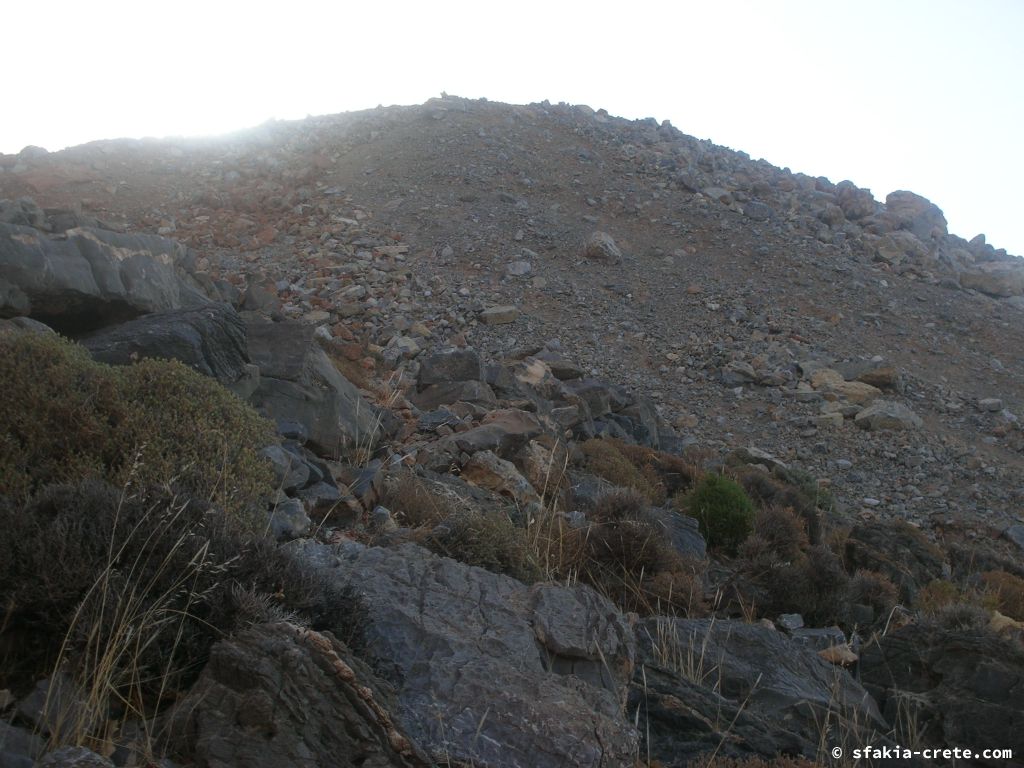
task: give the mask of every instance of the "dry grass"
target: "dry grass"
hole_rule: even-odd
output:
[[[1019,621],[1024,621],[1024,579],[1004,571],[989,571],[981,575],[981,579],[985,592],[991,597],[991,601],[999,612],[1012,619]]]
[[[652,468],[640,469],[621,452],[618,441],[594,438],[583,443],[581,449],[586,459],[588,469],[596,475],[606,480],[614,486],[632,489],[638,492],[650,503],[659,505],[665,502],[665,489]]]

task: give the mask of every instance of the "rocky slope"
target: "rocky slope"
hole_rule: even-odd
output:
[[[201,765],[327,764],[332,753],[366,765],[552,765],[703,764],[717,757],[825,756],[825,747],[907,738],[909,728],[949,746],[994,747],[998,730],[1019,732],[1024,664],[1010,598],[977,585],[1024,576],[1024,439],[1018,415],[1024,402],[1024,262],[984,243],[952,236],[938,207],[911,192],[892,192],[883,203],[853,184],[791,173],[650,121],[628,122],[582,106],[503,105],[445,97],[425,104],[267,125],[219,139],[98,142],[52,154],[31,148],[0,161],[0,313],[6,326],[38,330],[38,321],[81,342],[96,360],[120,366],[148,357],[173,357],[223,384],[275,421],[280,440],[264,450],[279,483],[268,526],[302,566],[366,601],[360,641],[352,646],[287,621],[268,621],[216,645],[205,671],[180,705],[165,712],[168,754]],[[706,545],[681,495],[707,473],[725,468],[764,509],[746,548]],[[984,613],[925,620],[939,582],[988,600]],[[636,529],[639,552],[615,554],[642,564],[635,583],[585,565]],[[567,570],[535,557],[551,520],[587,556]],[[641,490],[640,512],[608,516],[609,485]],[[11,727],[52,727],[22,699]],[[803,521],[786,536],[774,507],[791,507]],[[288,669],[247,662],[269,654],[296,660]],[[525,535],[477,525],[497,516]],[[888,599],[854,586],[878,578]],[[651,560],[650,530],[669,547]],[[267,691],[292,691],[277,713]],[[465,544],[495,535],[496,552]]]

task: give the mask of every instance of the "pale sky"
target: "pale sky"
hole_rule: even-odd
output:
[[[382,104],[417,104],[443,92],[519,104],[540,101],[583,103],[624,117],[668,119],[680,130],[808,174],[868,186],[880,201],[894,189],[911,189],[942,207],[953,232],[969,238],[983,231],[994,246],[1024,255],[1024,6],[1024,0],[777,0],[718,0],[621,3],[518,0],[514,2],[345,2],[180,1],[78,2],[10,3],[4,8],[2,54],[8,89],[0,120],[0,152],[12,153],[31,143],[52,150],[102,138],[216,134],[279,119],[363,109]]]

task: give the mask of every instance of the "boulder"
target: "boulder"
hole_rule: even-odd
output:
[[[502,458],[511,460],[517,452],[527,445],[530,440],[540,435],[543,431],[539,420],[531,413],[516,409],[503,409],[489,412],[483,419],[480,425],[469,430],[445,438],[438,442],[437,449],[441,452],[464,452],[471,455],[479,451],[491,450]]]
[[[0,765],[4,768],[31,768],[35,765],[36,759],[42,755],[45,749],[45,741],[29,729],[24,729],[0,720]]]
[[[915,262],[922,262],[928,259],[930,255],[928,247],[912,232],[904,231],[896,231],[882,235],[875,244],[875,260],[886,262],[890,264],[899,264],[905,259]]]
[[[500,458],[491,451],[485,450],[473,454],[470,459],[462,468],[460,475],[465,481],[514,500],[520,507],[525,507],[529,504],[540,501],[537,491],[523,476],[512,462]]]
[[[94,359],[112,365],[127,365],[141,359],[156,358],[179,360],[200,373],[215,378],[226,386],[240,384],[252,375],[247,345],[245,324],[232,307],[225,304],[213,304],[203,307],[150,314],[125,323],[98,331],[81,340]]]
[[[315,327],[293,322],[272,323],[255,321],[247,325],[250,357],[260,370],[259,384],[250,399],[252,404],[271,418],[280,422],[298,422],[306,429],[307,446],[317,454],[334,458],[357,448],[371,450],[384,435],[389,425],[375,407],[363,398],[355,387],[339,373],[326,354],[314,341]]]
[[[926,245],[947,236],[947,222],[941,210],[924,197],[908,191],[894,191],[887,196],[885,206],[887,214],[895,218],[899,229],[908,230]]]
[[[23,197],[16,200],[0,200],[0,223],[29,227],[41,230],[49,229],[44,211],[31,198]]]
[[[469,380],[465,381],[455,381],[432,384],[421,391],[410,395],[409,401],[422,411],[433,411],[443,406],[461,402],[481,405],[487,407],[492,407],[496,404],[497,400],[493,391],[487,384],[480,381]]]
[[[114,763],[107,759],[84,747],[78,746],[65,746],[47,754],[35,764],[36,768],[114,768]]]
[[[961,747],[972,745],[1012,749],[1016,756],[1024,753],[1024,651],[1019,642],[1000,638],[986,629],[946,629],[921,623],[911,624],[878,637],[861,651],[860,672],[865,686],[876,698],[885,715],[893,722],[911,726],[921,742],[936,747]]]
[[[855,220],[871,216],[875,211],[877,204],[870,190],[859,188],[850,181],[845,180],[836,185],[835,196],[836,202],[846,217],[851,220]]]
[[[581,254],[585,259],[611,264],[618,264],[622,258],[622,253],[612,236],[605,232],[595,231],[584,240],[581,250]]]
[[[991,296],[1003,298],[1024,295],[1024,263],[1011,262],[1007,263],[992,262],[975,265],[971,270],[960,272],[959,281],[962,288],[976,290]]]
[[[860,427],[869,431],[890,430],[903,430],[920,428],[923,424],[923,420],[907,406],[895,401],[875,400],[872,404],[860,411],[854,418],[855,423]]]
[[[699,755],[720,749],[720,757],[758,755],[768,759],[781,753],[816,758],[824,722],[833,722],[835,731],[854,734],[888,730],[873,700],[849,674],[823,661],[814,650],[802,646],[772,628],[736,620],[653,618],[644,620],[638,628],[638,670],[630,690],[628,711],[638,710],[651,755],[667,766],[686,766]]]
[[[68,231],[64,239],[50,238],[37,230],[17,225],[0,224],[0,317],[28,315],[63,333],[74,336],[149,313],[207,305],[210,301],[191,274],[193,259],[185,246],[173,240],[151,235],[126,235],[98,229],[79,228]]]
[[[608,601],[586,586],[525,585],[509,577],[436,556],[411,543],[388,549],[345,543],[339,550],[307,540],[290,545],[294,553],[340,585],[356,589],[366,607],[362,626],[368,660],[379,674],[396,688],[395,723],[438,762],[472,764],[479,768],[632,765],[637,750],[637,734],[623,710],[623,698],[633,671],[634,639],[629,623]]]
[[[699,523],[696,518],[681,514],[675,510],[657,507],[653,507],[648,509],[648,515],[655,529],[660,531],[664,539],[680,554],[685,557],[700,560],[706,557],[706,542],[699,530]]]
[[[301,766],[312,768],[359,764],[365,768],[424,768],[430,764],[416,746],[398,730],[387,710],[387,699],[370,671],[350,654],[349,650],[333,637],[283,622],[255,626],[215,645],[197,683],[164,720],[168,746],[200,768]]]
[[[425,356],[420,359],[420,368],[417,378],[417,388],[421,391],[432,385],[454,382],[473,381],[481,381],[483,377],[483,367],[479,353],[472,349],[448,349]]]

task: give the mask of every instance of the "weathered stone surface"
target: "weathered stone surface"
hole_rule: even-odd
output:
[[[908,230],[926,244],[947,235],[947,222],[941,210],[924,197],[908,191],[895,191],[886,196],[886,212],[895,218],[900,228]]]
[[[960,287],[976,290],[995,297],[1010,297],[1024,295],[1024,265],[1013,263],[985,263],[976,265],[970,269],[959,274]]]
[[[657,530],[659,530],[667,542],[678,552],[685,557],[701,560],[706,556],[706,543],[699,531],[699,524],[696,518],[681,514],[671,509],[653,507],[648,510],[648,514]]]
[[[428,355],[420,359],[420,368],[417,378],[417,388],[422,391],[431,385],[453,382],[472,381],[479,381],[483,379],[483,367],[479,353],[472,349],[448,349]]]
[[[45,748],[45,741],[28,730],[14,726],[0,719],[0,768],[32,768],[36,760],[43,752]]]
[[[35,764],[37,768],[114,768],[114,763],[107,759],[84,747],[78,746],[69,746],[60,748],[47,754]]]
[[[254,322],[247,325],[250,357],[260,370],[260,383],[251,398],[252,404],[275,420],[300,422],[305,428],[310,449],[321,455],[336,457],[358,446],[370,448],[377,444],[386,431],[387,423],[378,417],[378,410],[361,396],[357,389],[341,375],[324,352],[313,341],[314,327],[298,323],[272,323]]]
[[[862,650],[860,667],[863,684],[877,699],[885,715],[893,722],[912,723],[922,740],[937,747],[955,747],[969,744],[996,745],[1013,750],[1015,755],[1024,754],[1024,653],[1019,642],[1002,639],[985,630],[953,630],[912,623],[878,638]]]
[[[651,755],[667,766],[683,766],[698,755],[721,748],[720,756],[795,754],[815,758],[824,721],[836,722],[838,731],[859,732],[886,728],[873,701],[849,674],[823,661],[814,651],[800,646],[772,628],[729,620],[694,620],[657,617],[643,621],[638,628],[638,668],[630,690],[629,711],[639,707],[640,722],[644,722]]]
[[[855,220],[871,216],[875,211],[877,204],[870,190],[859,188],[849,180],[843,180],[836,185],[835,197],[838,205],[848,219]]]
[[[585,239],[581,249],[582,256],[587,259],[612,264],[618,264],[622,258],[622,253],[612,236],[605,232],[595,231]]]
[[[387,710],[387,700],[370,672],[335,638],[285,623],[256,626],[216,645],[197,683],[166,719],[169,745],[202,768],[302,766],[306,768],[359,765],[369,768],[415,768],[429,764],[414,744],[396,728]]]
[[[541,434],[543,430],[538,419],[531,413],[516,409],[502,409],[488,413],[479,426],[443,439],[437,445],[439,451],[464,452],[471,455],[478,451],[490,450],[502,458],[510,459],[532,439]]]
[[[511,462],[500,458],[490,450],[476,452],[462,468],[461,477],[468,482],[512,499],[522,506],[541,501],[536,491]]]
[[[479,316],[480,321],[488,325],[495,325],[508,324],[513,322],[520,316],[520,311],[516,306],[510,305],[496,305],[484,309]]]
[[[274,537],[280,541],[288,541],[306,535],[309,531],[312,523],[301,500],[293,498],[289,498],[276,505],[269,513],[269,528]]]
[[[175,241],[151,235],[126,235],[103,230],[82,228],[70,230],[64,239],[52,239],[35,229],[0,223],[0,316],[29,315],[62,332],[75,335],[150,313],[205,305],[210,302],[191,275],[191,257],[186,247]]]
[[[623,711],[623,697],[633,669],[633,633],[627,622],[609,602],[584,586],[524,585],[514,579],[436,556],[410,543],[394,549],[368,548],[352,543],[339,550],[307,541],[292,550],[334,579],[359,591],[368,610],[363,625],[366,649],[376,670],[396,687],[397,705],[392,711],[396,723],[436,759],[466,762],[480,767],[631,766],[638,736]]]
[[[480,381],[466,380],[431,384],[421,391],[413,394],[409,398],[413,405],[424,411],[433,411],[444,405],[449,405],[459,402],[472,403],[490,407],[495,405],[497,400],[493,391],[487,384]]]
[[[888,430],[900,430],[920,428],[923,424],[923,420],[907,406],[899,402],[891,401],[876,400],[869,406],[858,413],[853,420],[860,427],[869,431]]]
[[[126,365],[141,359],[158,358],[179,360],[201,373],[214,378],[226,385],[233,385],[248,375],[249,360],[245,325],[233,308],[223,303],[203,307],[150,314],[94,333],[81,341],[95,360],[114,365]]]
[[[48,229],[45,212],[30,198],[24,197],[15,200],[0,200],[0,223],[29,227],[42,230]]]

